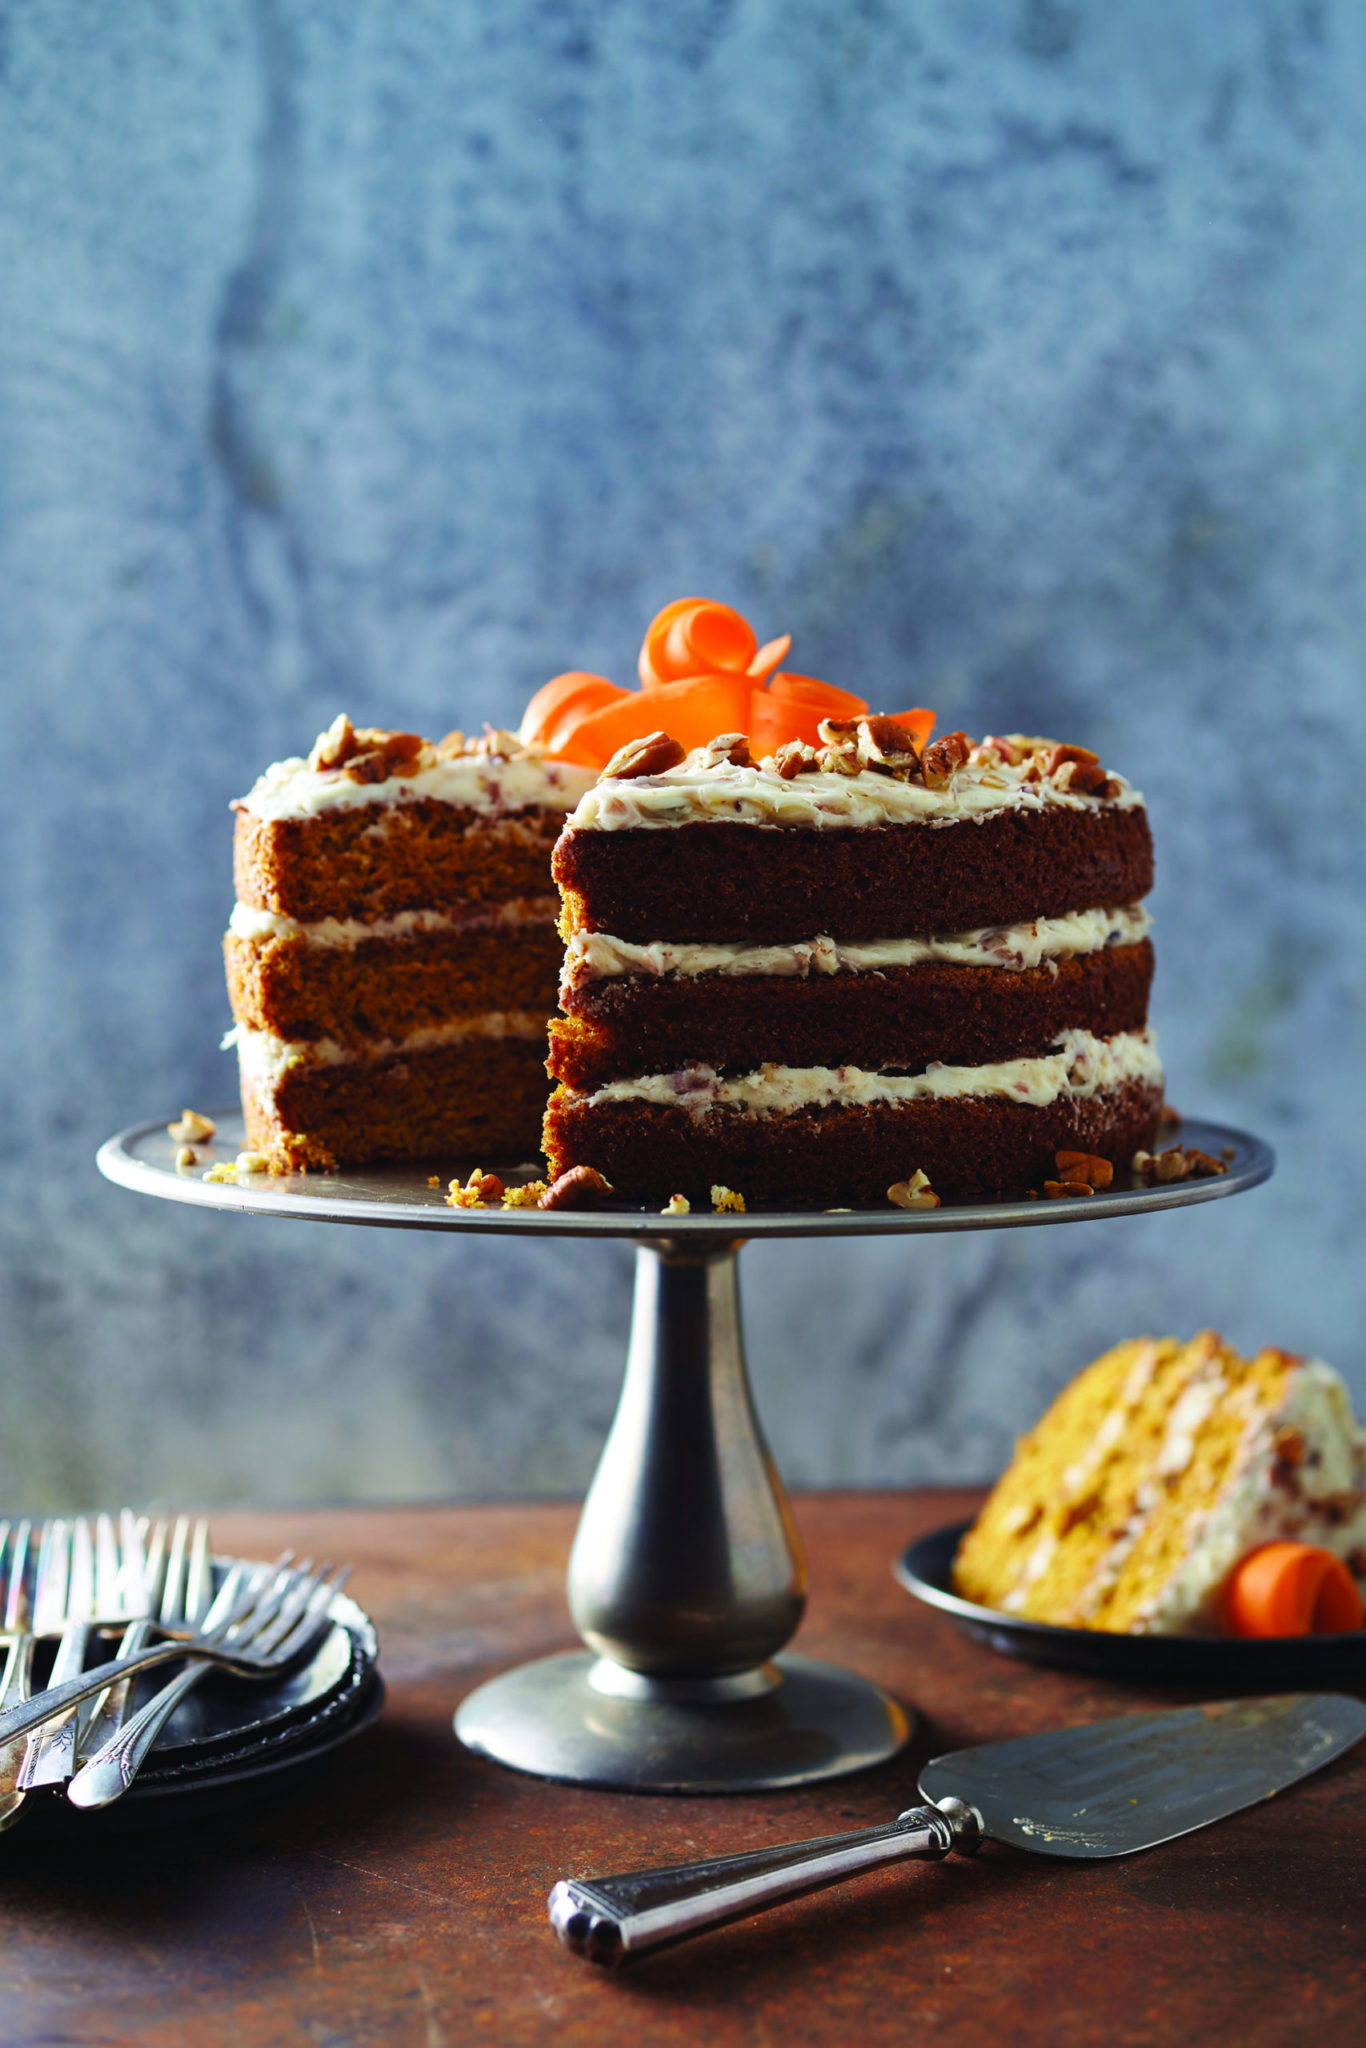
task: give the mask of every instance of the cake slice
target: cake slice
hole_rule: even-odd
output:
[[[560,1086],[547,1111],[545,1147],[552,1174],[591,1165],[629,1199],[703,1199],[720,1182],[752,1202],[822,1207],[886,1202],[888,1187],[923,1173],[936,1195],[1041,1187],[1063,1149],[1124,1163],[1154,1139],[1163,1080],[1147,1017],[1153,957],[1142,899],[1152,884],[1152,845],[1141,797],[1085,750],[1017,735],[972,744],[958,733],[920,749],[895,721],[874,717],[821,724],[822,746],[789,745],[757,763],[736,734],[687,755],[662,733],[623,751],[575,809],[554,854],[567,953],[549,1066]]]
[[[236,896],[224,950],[248,1141],[279,1172],[477,1152],[492,1158],[535,1158],[546,1097],[545,1039],[560,963],[549,855],[565,816],[592,781],[592,774],[493,730],[472,742],[455,732],[435,746],[413,735],[353,727],[343,716],[317,742],[308,758],[277,762],[234,807]]]
[[[1015,1456],[959,1548],[954,1586],[964,1597],[1025,1619],[1117,1632],[1219,1633],[1221,1598],[1232,1569],[1257,1546],[1283,1538],[1330,1550],[1366,1582],[1366,1432],[1357,1424],[1341,1377],[1324,1363],[1272,1348],[1246,1360],[1211,1331],[1190,1340],[1139,1338],[1120,1344],[1079,1374],[1017,1446]]]

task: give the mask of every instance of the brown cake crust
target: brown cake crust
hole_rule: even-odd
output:
[[[566,997],[570,1017],[551,1021],[548,1072],[570,1087],[588,1092],[610,1080],[704,1064],[726,1073],[747,1072],[768,1061],[794,1067],[855,1065],[871,1071],[921,1071],[934,1060],[950,1065],[976,1065],[1047,1053],[1061,1030],[1083,1029],[1103,1038],[1144,1027],[1154,963],[1151,944],[1148,940],[1059,959],[1056,975],[1043,968],[1021,971],[932,963],[875,972],[806,977],[618,977],[588,983]]]
[[[243,1077],[242,1098],[249,1147],[264,1153],[275,1170],[330,1169],[373,1162],[476,1157],[483,1164],[536,1161],[547,1092],[541,1040],[477,1039],[379,1062],[360,1061],[290,1070],[270,1095]]]
[[[698,1116],[678,1106],[615,1101],[590,1108],[582,1096],[560,1088],[546,1113],[544,1147],[552,1179],[577,1165],[592,1166],[609,1180],[618,1196],[655,1205],[680,1192],[698,1207],[710,1206],[710,1187],[718,1183],[739,1191],[751,1207],[885,1206],[887,1187],[924,1171],[937,1194],[950,1197],[1040,1187],[1056,1173],[1055,1152],[1075,1148],[1125,1165],[1135,1151],[1154,1143],[1161,1098],[1157,1087],[1133,1082],[1086,1099],[1062,1097],[1044,1108],[986,1096],[858,1106],[832,1106],[757,1119],[729,1106]]]
[[[544,919],[482,932],[429,932],[363,940],[353,947],[317,945],[297,936],[247,941],[229,932],[223,944],[228,986],[235,1019],[253,1029],[266,1029],[289,1041],[331,1038],[343,1044],[363,1045],[367,1040],[404,1037],[412,1031],[490,1012],[528,1012],[548,1018],[554,1013],[561,949],[553,922]]]
[[[1140,900],[1153,886],[1152,842],[1145,810],[1099,804],[1085,809],[1006,810],[946,825],[923,823],[831,830],[724,823],[614,830],[564,830],[554,851],[553,871],[564,895],[563,931],[596,930],[630,941],[782,943],[824,932],[849,942],[898,934],[958,932]]]
[[[501,817],[429,798],[395,804],[328,810],[309,817],[262,820],[246,809],[237,810],[234,845],[236,899],[251,908],[275,911],[306,923],[332,916],[378,917],[414,909],[490,904],[545,894],[551,848],[564,823],[564,810],[535,805]]]

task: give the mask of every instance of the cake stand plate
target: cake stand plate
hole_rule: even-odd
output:
[[[1090,1197],[950,1203],[927,1211],[757,1209],[744,1214],[668,1216],[617,1201],[590,1212],[449,1208],[444,1183],[471,1162],[445,1160],[332,1175],[248,1176],[237,1182],[204,1181],[206,1167],[234,1159],[246,1143],[239,1115],[225,1112],[194,1167],[180,1170],[164,1122],[133,1127],[103,1145],[97,1164],[111,1182],[165,1199],[249,1214],[389,1227],[634,1240],[638,1254],[632,1328],[621,1401],[583,1510],[568,1570],[569,1609],[588,1650],[536,1661],[485,1683],[460,1705],[455,1728],[468,1746],[509,1766],[550,1778],[633,1791],[706,1793],[786,1787],[858,1771],[893,1756],[909,1738],[913,1717],[874,1681],[782,1651],[801,1621],[807,1590],[806,1564],[787,1497],[760,1430],[745,1368],[736,1258],[746,1239],[888,1235],[1056,1224],[1189,1206],[1251,1189],[1272,1173],[1273,1152],[1256,1138],[1206,1122],[1183,1122],[1181,1142],[1229,1159],[1225,1175],[1152,1187],[1120,1185]],[[484,1159],[508,1184],[537,1178],[540,1164],[515,1167]]]

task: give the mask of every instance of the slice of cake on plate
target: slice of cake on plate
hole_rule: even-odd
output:
[[[554,855],[567,951],[549,1069],[561,1084],[547,1111],[545,1146],[552,1174],[591,1165],[627,1198],[704,1200],[717,1182],[756,1202],[815,1207],[886,1202],[888,1187],[922,1176],[939,1196],[1038,1187],[1055,1174],[1060,1149],[1124,1163],[1153,1142],[1163,1078],[1146,1016],[1153,961],[1141,900],[1152,885],[1152,845],[1141,797],[1085,749],[1016,735],[973,743],[955,733],[922,748],[894,719],[823,720],[819,747],[795,742],[756,762],[738,734],[687,754],[662,732],[624,748],[572,814]]]
[[[1017,1446],[1015,1456],[959,1548],[954,1586],[964,1597],[1020,1618],[1099,1630],[1162,1634],[1222,1632],[1224,1596],[1232,1575],[1250,1554],[1286,1542],[1329,1551],[1366,1584],[1366,1441],[1341,1378],[1323,1362],[1268,1348],[1247,1360],[1208,1330],[1191,1340],[1139,1338],[1120,1344],[1079,1374]]]
[[[470,1153],[508,1159],[535,1158],[546,1097],[545,1039],[560,963],[549,855],[565,816],[592,782],[592,771],[565,763],[498,731],[471,742],[455,732],[436,745],[409,734],[355,728],[342,716],[317,742],[308,758],[277,762],[234,807],[236,903],[224,947],[248,1143],[280,1171]]]

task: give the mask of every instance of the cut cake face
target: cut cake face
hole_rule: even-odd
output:
[[[471,742],[457,732],[435,746],[413,735],[353,729],[344,717],[319,739],[309,758],[277,762],[236,806],[236,902],[224,949],[248,1141],[277,1171],[480,1154],[507,1160],[535,1159],[546,1097],[545,1038],[561,960],[549,855],[566,813],[591,784],[593,774],[497,731]]]
[[[1259,1545],[1284,1538],[1330,1550],[1366,1581],[1366,1432],[1357,1424],[1341,1377],[1320,1361],[1269,1348],[1246,1360],[1211,1331],[1190,1340],[1138,1338],[1117,1346],[1079,1375],[1019,1443],[1013,1460],[959,1548],[953,1583],[962,1596],[1024,1619],[1121,1632],[1176,1634],[1220,1632],[1222,1596],[1234,1566]]]

